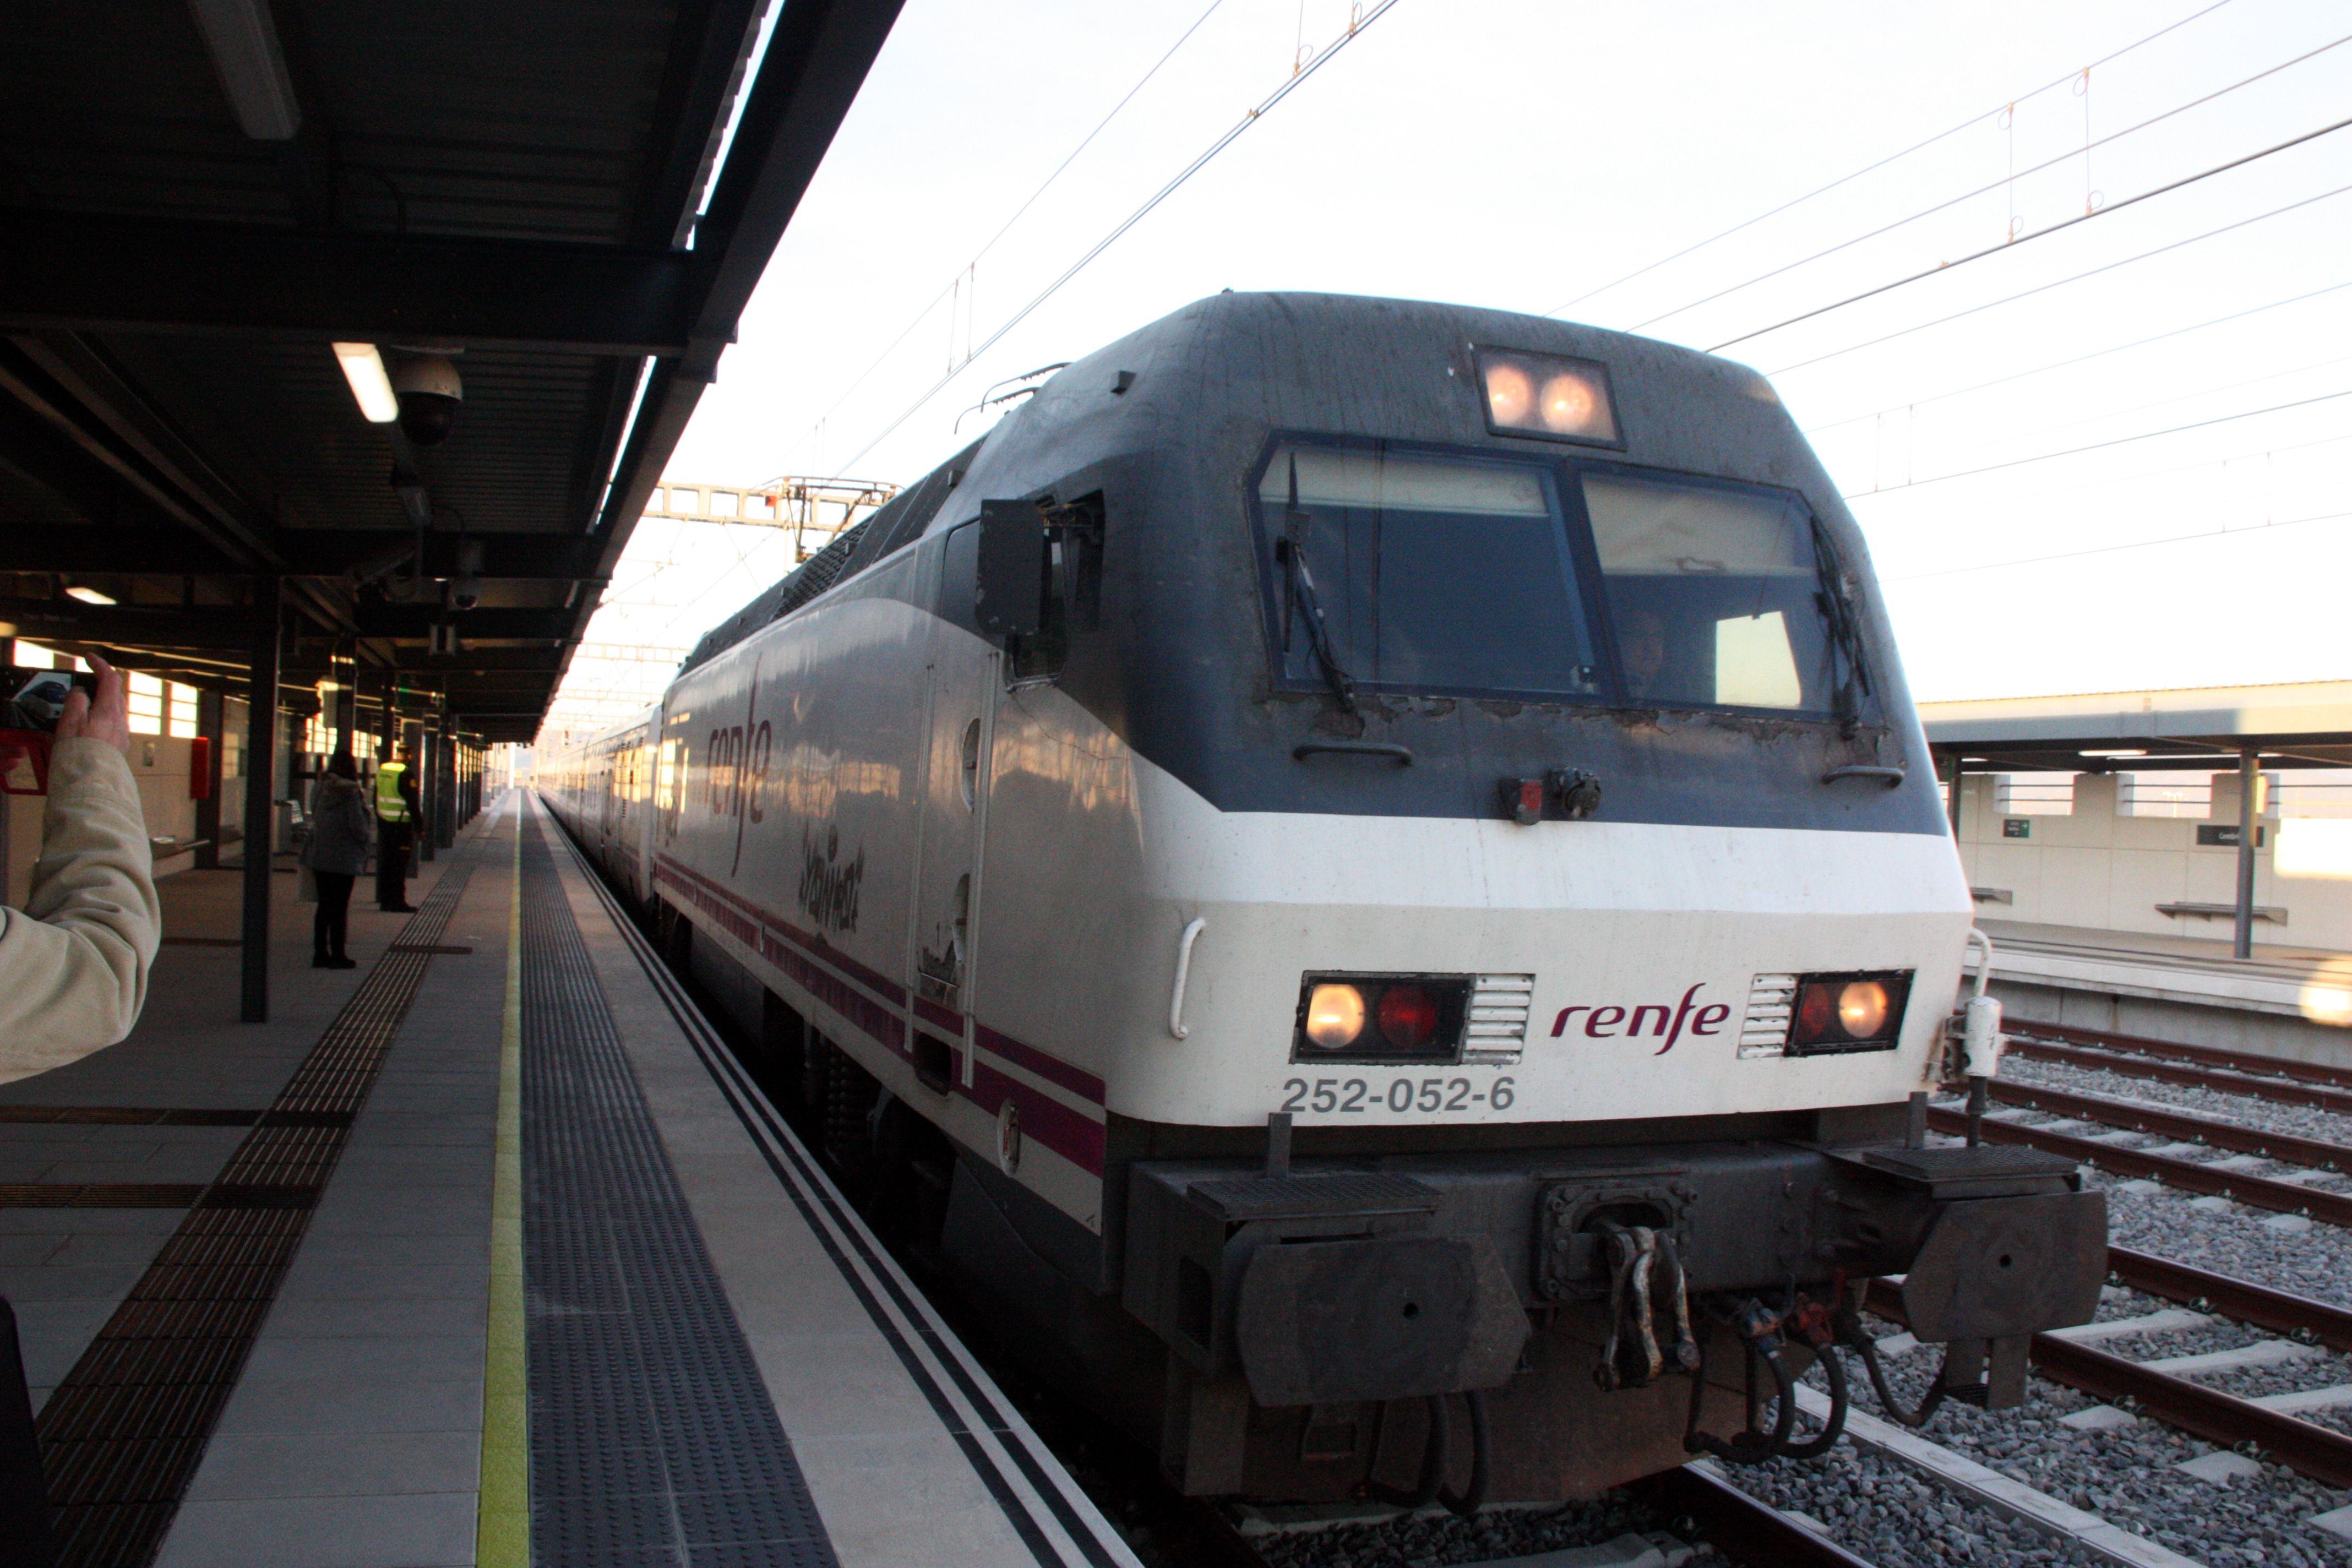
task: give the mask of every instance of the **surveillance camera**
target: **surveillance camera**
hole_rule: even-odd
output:
[[[478,604],[481,595],[480,576],[484,557],[483,542],[474,539],[460,539],[457,552],[457,572],[447,584],[447,596],[450,606],[458,610],[469,610]]]
[[[463,396],[462,384],[453,360],[440,353],[402,353],[390,367],[390,378],[399,402],[399,425],[410,441],[418,446],[436,445],[447,436]]]

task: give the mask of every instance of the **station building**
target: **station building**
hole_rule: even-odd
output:
[[[2352,1058],[2352,682],[2334,681],[1936,702],[1921,709],[1979,921],[2001,950],[1997,985],[2013,1016],[2316,1059]]]

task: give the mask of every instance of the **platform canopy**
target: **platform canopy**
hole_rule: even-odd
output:
[[[1928,741],[1940,763],[1971,773],[2216,772],[2236,768],[2248,750],[2265,766],[2288,769],[2352,766],[2352,681],[2326,681],[1923,703],[1919,710]]]
[[[530,739],[634,525],[767,262],[894,21],[899,0],[782,0],[762,49],[762,0],[543,0],[350,5],[324,0],[91,0],[0,9],[0,636],[14,634],[227,691],[242,687],[257,640],[276,627],[289,686],[345,668],[376,705],[418,706],[484,741]],[[446,360],[463,392],[446,438],[429,446],[364,416],[333,344],[370,344],[395,373]]]

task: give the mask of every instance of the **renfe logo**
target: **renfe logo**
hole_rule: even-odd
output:
[[[1703,983],[1689,987],[1675,1008],[1658,1004],[1633,1006],[1629,1021],[1627,1008],[1616,1005],[1563,1007],[1550,1032],[1554,1038],[1563,1036],[1574,1014],[1586,1014],[1582,1032],[1591,1038],[1637,1037],[1642,1034],[1645,1018],[1654,1016],[1652,1037],[1664,1037],[1664,1042],[1654,1055],[1664,1055],[1681,1037],[1686,1023],[1692,1036],[1706,1037],[1719,1034],[1719,1026],[1728,1019],[1731,1009],[1724,1004],[1711,1004],[1693,1009],[1696,993],[1703,987]],[[1622,1037],[1612,1033],[1621,1022],[1626,1025]]]

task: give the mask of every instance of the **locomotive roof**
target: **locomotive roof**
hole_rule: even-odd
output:
[[[1550,318],[1447,303],[1318,292],[1224,292],[1199,300],[1066,366],[991,431],[704,636],[681,667],[690,670],[928,531],[968,519],[971,493],[1024,494],[1037,487],[1039,460],[1066,473],[1112,452],[1161,444],[1182,447],[1222,446],[1205,436],[1276,428],[1391,433],[1525,452],[1543,442],[1490,433],[1470,384],[1475,348],[1513,349],[1600,361],[1610,369],[1628,461],[1796,488],[1823,513],[1844,518],[1834,489],[1792,427],[1770,384],[1749,367],[1678,345]],[[975,486],[960,505],[944,504],[969,475]]]

